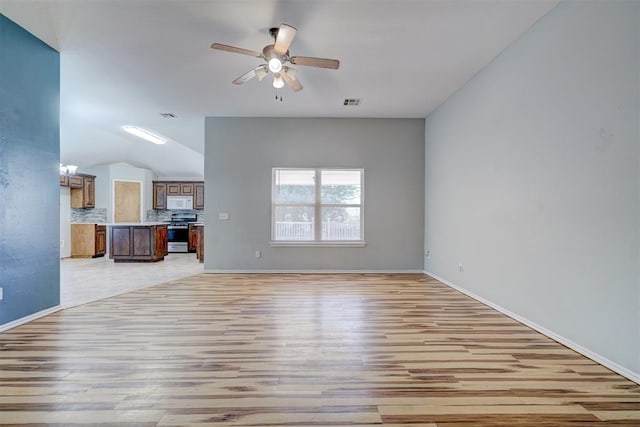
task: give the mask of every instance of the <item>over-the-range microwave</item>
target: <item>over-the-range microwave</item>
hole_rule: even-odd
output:
[[[193,210],[193,196],[167,196],[167,209],[176,210]]]

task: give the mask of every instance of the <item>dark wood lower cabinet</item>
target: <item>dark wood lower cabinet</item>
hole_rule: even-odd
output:
[[[197,241],[196,226],[192,223],[191,222],[188,226],[188,252],[192,253],[196,252],[198,240]]]
[[[163,252],[165,256],[168,255],[168,227],[159,227],[156,232],[156,250],[158,253]]]
[[[193,225],[194,242],[196,254],[196,256],[199,262],[202,263],[204,262],[204,225]]]
[[[110,258],[117,262],[154,262],[163,260],[168,251],[167,237],[168,233],[166,224],[154,224],[150,225],[140,224],[130,224],[128,225],[111,225]]]

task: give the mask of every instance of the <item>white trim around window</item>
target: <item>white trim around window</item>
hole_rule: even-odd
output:
[[[329,247],[362,247],[366,245],[364,239],[364,170],[360,168],[272,168],[271,221],[271,246],[306,247],[310,246]],[[325,181],[335,183],[323,186],[323,176]],[[323,187],[327,191],[323,195]]]

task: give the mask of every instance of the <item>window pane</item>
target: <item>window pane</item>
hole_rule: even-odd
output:
[[[322,240],[362,240],[361,236],[360,207],[341,208],[337,207],[322,208]]]
[[[314,240],[314,211],[313,207],[289,207],[279,206],[275,208],[274,235],[274,239],[287,241],[294,240]]]
[[[326,170],[321,172],[322,178],[321,198],[323,204],[361,204],[361,172],[358,170]]]
[[[279,204],[296,203],[315,203],[315,170],[276,170],[274,174],[274,202]]]

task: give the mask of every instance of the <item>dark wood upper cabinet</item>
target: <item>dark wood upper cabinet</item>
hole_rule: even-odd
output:
[[[167,209],[167,196],[193,196],[193,209],[204,209],[204,182],[200,181],[153,181],[153,209]]]
[[[84,176],[78,175],[70,175],[69,178],[69,187],[74,188],[83,188],[84,184]]]
[[[95,175],[78,174],[69,176],[69,185],[71,188],[70,192],[71,198],[71,208],[95,208]]]
[[[177,196],[181,195],[181,184],[179,183],[168,183],[166,184],[167,188],[167,195],[172,196],[176,195]]]
[[[196,183],[194,186],[194,200],[193,205],[194,209],[204,209],[204,183]]]
[[[166,198],[167,194],[167,187],[166,183],[157,182],[153,182],[153,209],[167,209],[167,202]]]
[[[89,208],[95,208],[95,177],[84,176],[83,191],[84,206],[82,207]]]
[[[194,184],[192,183],[181,183],[180,186],[180,191],[181,195],[193,195],[194,193]]]
[[[84,184],[84,175],[69,175],[63,174],[65,175],[60,175],[60,186],[64,187],[77,188],[83,188]]]

